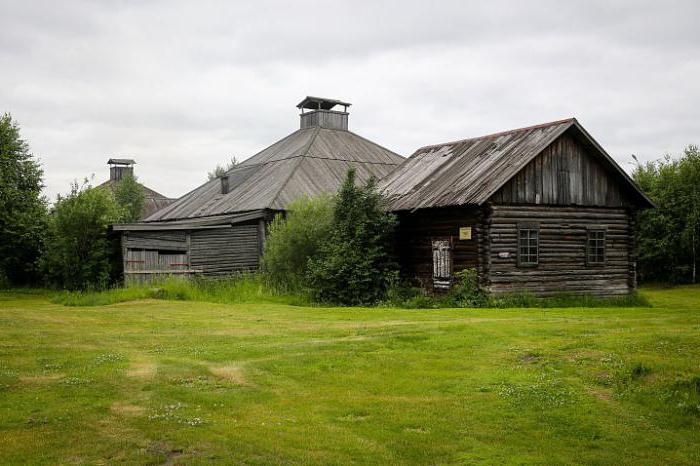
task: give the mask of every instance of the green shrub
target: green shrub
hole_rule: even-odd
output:
[[[337,197],[330,236],[319,247],[318,256],[310,258],[308,273],[308,285],[315,299],[320,301],[346,305],[366,305],[375,303],[385,298],[387,291],[395,279],[398,268],[391,255],[391,241],[396,220],[394,216],[385,212],[382,198],[372,179],[364,186],[355,186],[355,170],[349,170],[345,181]]]
[[[48,233],[41,261],[42,268],[49,282],[56,286],[73,290],[102,289],[108,286],[114,270],[113,257],[113,246],[106,234],[108,225],[115,222],[120,218],[121,210],[108,190],[93,188],[86,184],[81,186],[73,182],[70,193],[66,196],[59,196],[49,219]]]
[[[286,215],[278,214],[270,225],[269,234],[265,242],[263,261],[263,269],[272,286],[278,290],[289,291],[299,291],[305,289],[305,278],[308,271],[309,259],[317,255],[322,243],[327,240],[330,234],[334,205],[334,198],[326,195],[313,198],[303,197],[296,200],[290,204]]]

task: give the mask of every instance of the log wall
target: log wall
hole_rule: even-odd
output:
[[[401,269],[401,275],[416,285],[433,290],[433,272],[432,239],[450,239],[452,246],[452,264],[453,272],[457,272],[467,268],[480,268],[480,248],[484,247],[480,240],[484,237],[482,233],[483,223],[483,210],[476,208],[459,208],[428,209],[411,212],[400,212],[398,216],[399,222],[396,232],[395,248]],[[472,227],[472,240],[459,240],[459,227]]]
[[[486,280],[488,288],[495,293],[528,291],[539,296],[545,296],[564,293],[606,296],[622,295],[630,292],[635,287],[635,274],[634,249],[631,218],[627,209],[618,208],[531,206],[518,206],[494,205],[488,222],[489,234],[489,249],[487,257],[488,276]],[[520,268],[517,263],[517,229],[520,222],[539,223],[539,263],[536,267]],[[601,265],[586,265],[586,234],[590,227],[602,227],[606,229],[606,263]]]

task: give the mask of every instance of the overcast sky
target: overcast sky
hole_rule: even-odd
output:
[[[58,192],[67,192],[71,180],[95,174],[95,184],[108,178],[106,160],[111,156],[136,158],[136,174],[145,185],[174,198],[205,181],[207,171],[234,156],[243,160],[298,128],[297,103],[307,94],[351,101],[350,129],[407,157],[419,146],[475,136],[575,116],[617,161],[629,170],[630,153],[648,161],[669,152],[677,155],[688,143],[700,143],[700,1],[665,2],[523,2],[299,1],[287,2],[127,1],[0,1],[0,112],[10,112],[45,167],[46,193],[52,200]]]

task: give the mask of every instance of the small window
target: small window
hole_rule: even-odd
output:
[[[432,239],[433,261],[433,284],[434,288],[449,288],[451,284],[452,272],[451,243],[449,239]]]
[[[536,224],[518,224],[518,265],[522,267],[532,267],[537,266],[539,255],[539,226]]]
[[[587,237],[586,260],[588,265],[601,265],[605,263],[605,254],[606,232],[602,229],[592,229],[588,230]]]

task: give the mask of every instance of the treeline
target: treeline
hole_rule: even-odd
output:
[[[81,184],[74,182],[67,194],[58,196],[54,205],[50,209],[48,201],[41,193],[43,186],[43,171],[38,161],[29,150],[27,142],[21,137],[19,128],[8,113],[0,117],[0,287],[46,285],[68,289],[100,289],[120,281],[121,268],[118,250],[108,236],[108,224],[135,221],[140,218],[144,205],[144,190],[133,177],[126,178],[112,189],[93,187],[86,180]]]
[[[675,283],[697,283],[698,277],[697,264],[700,245],[700,152],[697,145],[689,145],[678,159],[674,159],[668,155],[661,160],[638,165],[633,174],[634,179],[655,204],[656,208],[643,211],[638,214],[636,235],[639,251],[638,267],[639,279],[643,282],[653,281]]]

